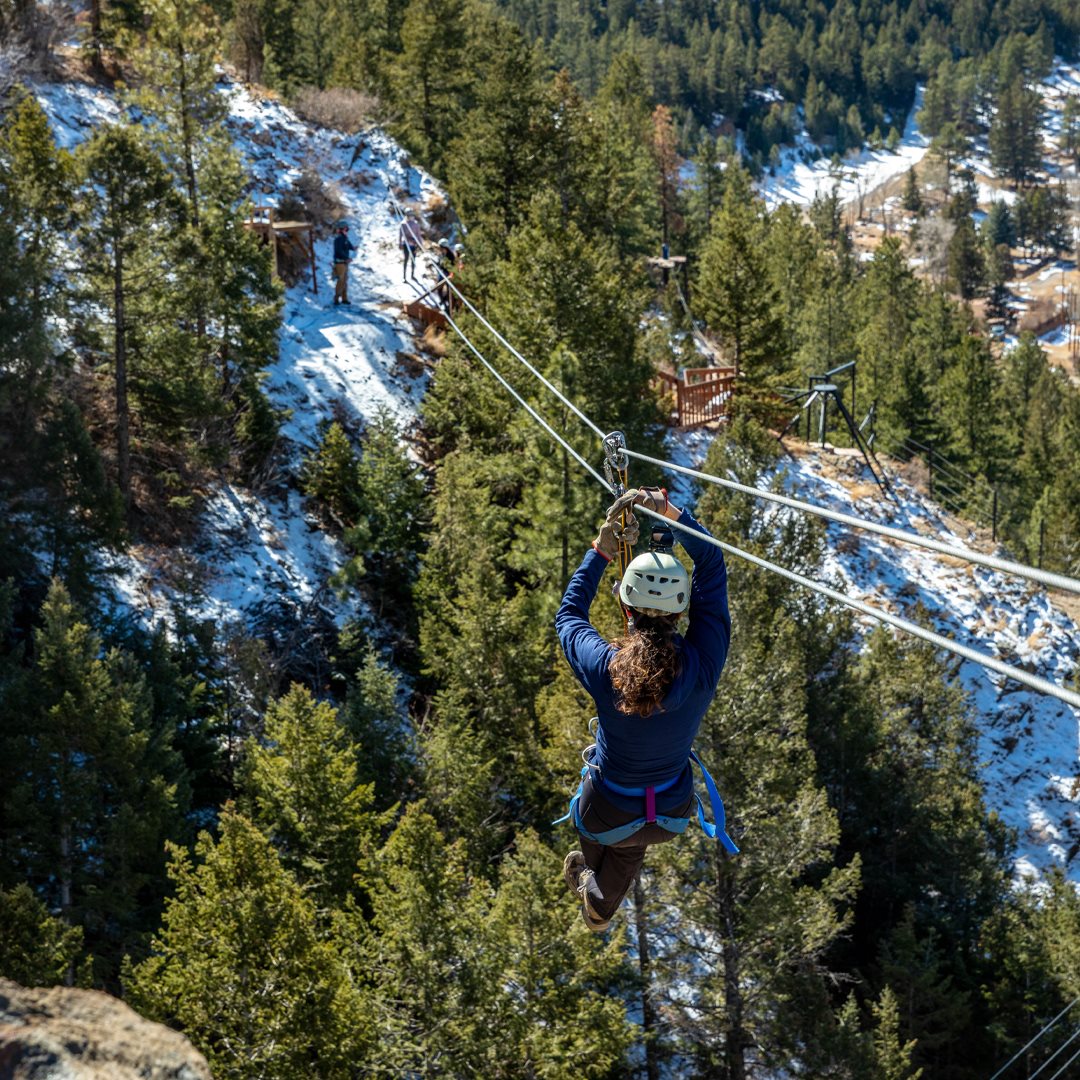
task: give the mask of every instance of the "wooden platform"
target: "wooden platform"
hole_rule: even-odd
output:
[[[311,222],[276,219],[274,208],[256,210],[253,216],[244,222],[245,228],[256,233],[264,244],[272,244],[274,248],[274,272],[281,279],[283,258],[294,256],[299,262],[309,264],[313,293],[318,294],[315,248],[314,226]]]
[[[675,395],[674,426],[683,429],[694,427],[726,417],[730,414],[735,382],[735,370],[731,367],[684,368],[679,375],[662,370],[657,373],[658,380]]]
[[[446,316],[442,310],[429,306],[418,301],[403,302],[403,312],[410,318],[427,325],[433,325],[440,329],[445,330],[448,324]]]

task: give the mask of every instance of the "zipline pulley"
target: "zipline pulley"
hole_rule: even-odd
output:
[[[616,498],[625,492],[629,459],[625,451],[626,447],[625,435],[620,431],[616,430],[604,436],[602,444],[605,456],[604,469],[605,475],[612,492]]]

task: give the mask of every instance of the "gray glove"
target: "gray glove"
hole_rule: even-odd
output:
[[[609,516],[600,529],[599,533],[592,546],[609,561],[617,554],[620,541],[632,547],[638,542],[640,530],[639,523],[632,513],[627,511],[625,525],[620,525],[617,514]]]
[[[635,488],[628,488],[622,495],[618,496],[613,504],[609,506],[606,512],[606,519],[610,521],[617,518],[623,510],[628,510],[638,499],[639,489]]]

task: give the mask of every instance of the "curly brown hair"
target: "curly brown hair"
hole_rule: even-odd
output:
[[[609,671],[616,694],[615,707],[622,713],[648,716],[659,709],[679,670],[679,654],[676,642],[677,615],[648,616],[637,613],[632,628],[627,636],[614,643],[615,653],[609,665]]]

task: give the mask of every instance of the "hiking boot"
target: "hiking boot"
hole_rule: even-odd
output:
[[[595,873],[589,868],[585,867],[578,876],[579,884],[577,890],[582,902],[582,914],[584,922],[591,931],[598,933],[605,931],[609,926],[611,920],[602,918],[594,908],[589,893],[589,886]]]
[[[576,895],[578,888],[579,875],[586,865],[582,851],[575,850],[569,852],[564,859],[563,868],[564,879],[570,891]]]

